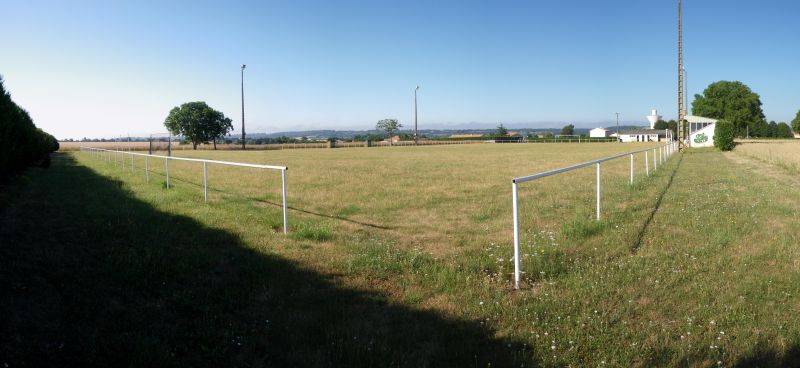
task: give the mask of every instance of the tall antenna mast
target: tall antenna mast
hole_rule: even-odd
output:
[[[682,0],[678,0],[678,97],[678,109],[679,141],[679,145],[683,145],[686,137],[685,126],[685,118],[686,110],[684,94],[684,78],[683,55],[682,15]]]

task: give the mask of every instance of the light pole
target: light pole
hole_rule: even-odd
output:
[[[617,137],[618,141],[620,138],[619,133],[619,112],[616,112],[616,129]]]
[[[246,137],[245,128],[245,121],[244,102],[244,98],[243,77],[243,73],[246,66],[247,65],[243,64],[241,66],[241,101],[242,123],[242,130],[241,134],[242,138],[242,149],[244,150],[246,149],[246,145],[245,141]]]
[[[418,141],[419,137],[418,132],[418,119],[417,98],[417,92],[420,88],[418,84],[414,90],[414,137],[415,145],[418,145]]]

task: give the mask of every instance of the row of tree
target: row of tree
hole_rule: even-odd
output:
[[[35,165],[48,166],[50,162],[50,153],[58,150],[59,144],[53,136],[36,127],[29,114],[15,103],[5,89],[1,78],[0,80],[0,178],[6,178],[12,173],[18,172],[28,166]]]
[[[736,137],[774,138],[793,138],[793,132],[800,132],[800,110],[791,125],[784,122],[778,123],[773,121],[768,123],[763,112],[760,96],[740,81],[719,81],[709,85],[701,94],[696,94],[692,106],[692,114],[726,121],[732,125],[733,133]]]

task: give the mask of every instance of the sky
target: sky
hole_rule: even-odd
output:
[[[676,117],[676,0],[454,1],[201,1],[70,1],[2,0],[0,31],[0,72],[13,99],[29,112],[38,126],[60,138],[139,136],[166,131],[162,123],[172,107],[191,101],[203,101],[232,119],[238,135],[241,122],[240,64],[247,64],[244,76],[247,133],[321,129],[371,129],[379,119],[395,118],[409,128],[412,117],[413,88],[419,84],[419,129],[502,123],[510,127],[559,127],[569,122],[584,128],[611,123],[619,111],[622,123],[643,123],[651,108],[656,108],[668,119]],[[799,1],[685,0],[685,59],[690,97],[717,80],[740,80],[760,94],[767,120],[790,121],[800,107],[800,27],[796,27],[800,9]]]

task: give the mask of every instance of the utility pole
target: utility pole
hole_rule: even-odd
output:
[[[686,112],[684,94],[684,78],[683,55],[682,11],[682,0],[678,0],[678,78],[678,113],[679,135],[679,146],[682,147],[685,143],[686,136],[685,117]]]
[[[246,64],[241,64],[241,97],[242,129],[241,135],[242,145],[242,149],[244,150],[246,149],[246,145],[245,141],[246,137],[245,128],[245,120],[244,99],[243,76],[244,69],[246,68]]]
[[[620,134],[619,127],[619,112],[616,112],[616,129],[617,137],[618,141],[620,137],[619,134]]]
[[[414,90],[414,137],[415,145],[418,145],[419,138],[418,129],[418,119],[417,98],[417,93],[420,88],[418,84]]]

